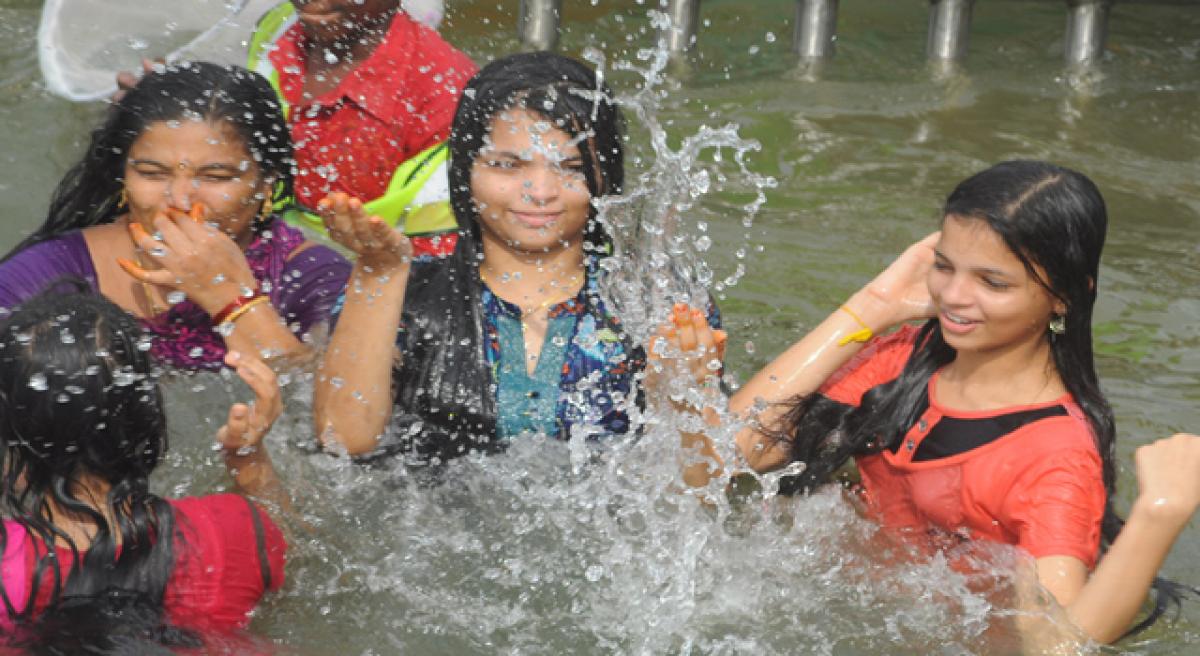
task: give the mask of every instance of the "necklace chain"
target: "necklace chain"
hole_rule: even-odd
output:
[[[155,300],[155,295],[149,282],[142,280],[140,286],[145,301],[151,313],[151,318],[156,317],[161,314],[164,310]],[[146,271],[147,268],[142,256],[143,252],[142,248],[135,242],[133,244],[135,258],[139,267]]]

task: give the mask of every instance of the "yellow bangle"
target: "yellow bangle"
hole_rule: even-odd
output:
[[[870,327],[853,311],[845,305],[841,305],[839,309],[845,312],[849,315],[861,326],[861,330],[849,334],[838,341],[838,346],[844,346],[853,342],[864,343],[870,340],[874,334]]]
[[[253,299],[232,312],[222,322],[222,324],[231,324],[258,305],[268,302],[269,298],[264,295]]]

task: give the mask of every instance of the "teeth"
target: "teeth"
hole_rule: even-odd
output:
[[[965,325],[970,323],[970,321],[956,316],[947,312],[943,314],[952,322],[961,325]]]

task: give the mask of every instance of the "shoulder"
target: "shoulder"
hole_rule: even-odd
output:
[[[10,308],[38,294],[53,280],[68,277],[78,277],[96,289],[96,275],[87,243],[80,232],[76,231],[28,246],[0,264],[0,307]]]
[[[834,401],[858,406],[863,395],[873,387],[890,381],[899,376],[914,349],[919,330],[917,326],[905,325],[894,332],[873,338],[864,348],[837,371],[822,385],[818,392]]]
[[[385,42],[392,48],[405,48],[414,54],[414,62],[422,66],[432,65],[433,69],[428,74],[418,75],[419,79],[427,82],[429,86],[444,86],[451,81],[468,79],[476,73],[477,67],[471,59],[444,39],[437,31],[418,23],[401,11],[394,20]],[[394,42],[401,39],[405,40],[403,44]]]

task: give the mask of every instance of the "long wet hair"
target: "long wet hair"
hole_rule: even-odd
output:
[[[1079,172],[1044,162],[1020,160],[1000,163],[961,182],[948,197],[943,208],[943,216],[983,222],[1000,238],[1040,285],[1065,306],[1065,332],[1047,336],[1054,365],[1064,385],[1086,417],[1102,462],[1102,478],[1108,497],[1102,524],[1102,551],[1112,544],[1124,523],[1111,507],[1116,484],[1115,424],[1112,408],[1102,391],[1095,367],[1091,325],[1099,278],[1099,266],[1106,235],[1107,210],[1096,184]],[[839,404],[817,393],[795,400],[782,423],[781,435],[790,442],[793,459],[807,464],[804,472],[790,483],[793,488],[806,492],[826,483],[850,457],[896,449],[928,404],[928,382],[935,372],[955,359],[956,351],[945,342],[936,318],[920,327],[914,349],[898,378],[868,390],[857,408]],[[1133,631],[1142,630],[1160,616],[1168,602],[1179,600],[1175,584],[1160,580],[1155,583],[1159,592],[1155,612]]]
[[[183,62],[159,67],[149,73],[109,108],[102,124],[94,130],[83,158],[68,170],[53,193],[46,221],[5,256],[5,260],[27,247],[70,231],[111,222],[126,210],[120,199],[126,162],[132,146],[150,125],[163,122],[201,120],[229,127],[257,164],[261,175],[275,181],[273,200],[277,207],[293,196],[293,175],[294,159],[290,133],[279,102],[268,81],[258,74],[236,66],[199,62]]]
[[[103,297],[87,291],[86,282],[61,283],[16,308],[0,327],[0,438],[6,463],[0,481],[0,505],[5,516],[23,526],[36,553],[29,599],[22,609],[15,607],[6,590],[0,588],[5,613],[19,623],[30,623],[43,585],[50,585],[48,615],[53,616],[63,600],[100,599],[117,592],[135,596],[160,614],[167,584],[176,561],[177,520],[170,504],[149,491],[149,478],[168,446],[163,400],[157,382],[158,369],[148,351],[149,343],[135,319]],[[62,530],[57,512],[96,530],[90,545],[78,545]],[[110,486],[105,498],[90,498],[84,478]],[[70,551],[69,575],[56,552],[55,543],[65,543]],[[6,545],[11,536],[0,526],[0,542]]]
[[[401,428],[398,442],[381,444],[385,451],[406,450],[427,457],[447,458],[475,449],[497,449],[494,383],[484,355],[481,284],[478,268],[483,256],[481,222],[471,191],[472,169],[490,131],[495,115],[515,107],[533,112],[575,139],[582,157],[583,172],[592,200],[620,193],[624,182],[623,118],[612,93],[595,72],[579,61],[554,53],[538,52],[510,55],[488,64],[467,84],[453,120],[450,139],[449,185],[451,202],[459,227],[456,251],[444,261],[415,263],[410,276],[403,317],[407,342],[401,363],[393,372],[395,423]],[[611,238],[597,219],[594,205],[584,235],[584,250],[602,256],[611,253]]]

